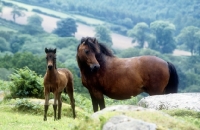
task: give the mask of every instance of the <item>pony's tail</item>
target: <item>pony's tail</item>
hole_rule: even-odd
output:
[[[165,89],[165,94],[173,93],[177,93],[178,91],[179,78],[175,67],[172,63],[168,62],[167,61],[170,75],[169,80],[169,81]]]

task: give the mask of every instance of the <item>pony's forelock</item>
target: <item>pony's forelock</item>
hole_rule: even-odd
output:
[[[95,47],[99,47],[100,53],[105,54],[105,55],[113,57],[114,56],[111,50],[108,48],[102,43],[97,43],[99,42],[95,39],[97,38],[89,37],[82,37],[81,42],[78,47],[77,49],[78,51],[79,46],[82,44],[86,44],[93,52],[97,53],[98,48]],[[94,45],[97,44],[97,46]]]

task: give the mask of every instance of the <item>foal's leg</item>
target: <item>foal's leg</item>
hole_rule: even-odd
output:
[[[70,102],[73,113],[73,118],[77,117],[76,116],[75,111],[75,102],[73,94],[73,91],[68,91],[68,95],[70,99]]]
[[[58,119],[61,119],[61,115],[62,105],[61,93],[59,93],[58,96]]]
[[[49,105],[49,97],[50,93],[46,93],[45,91],[45,98],[44,111],[44,121],[48,120],[47,119],[47,113]]]
[[[57,120],[57,115],[56,117],[57,109],[57,105],[58,93],[56,91],[54,94],[54,102],[53,106],[54,112],[54,121]]]

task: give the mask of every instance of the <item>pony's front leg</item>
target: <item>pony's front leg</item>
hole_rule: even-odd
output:
[[[105,108],[105,103],[103,95],[102,94],[102,98],[98,99],[98,101],[100,109],[101,110]]]
[[[100,108],[101,111],[104,107],[105,109],[105,103],[104,98],[102,93],[98,91],[95,91],[95,93],[90,93],[91,99],[92,99],[93,111],[96,112],[98,111],[98,105]]]
[[[57,113],[56,115],[57,111],[57,105],[58,93],[54,93],[54,102],[53,106],[54,114],[54,121],[57,120]]]
[[[59,93],[58,96],[58,119],[61,119],[61,115],[62,105],[61,93]]]
[[[44,121],[48,120],[47,119],[47,113],[49,105],[49,93],[45,93],[45,98],[44,111]]]

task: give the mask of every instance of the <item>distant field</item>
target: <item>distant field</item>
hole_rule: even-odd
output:
[[[111,33],[111,35],[113,43],[113,48],[117,48],[122,49],[128,48],[132,46],[131,42],[132,40],[132,38],[124,36],[119,34],[113,33]],[[76,34],[75,32],[75,36],[77,39],[81,39],[79,38],[89,36],[93,36],[95,35],[94,28],[93,26],[90,26],[79,23],[77,23],[78,26]],[[41,14],[39,14],[43,19],[42,25],[45,31],[50,32],[54,29],[56,28],[56,22],[60,19],[52,17]],[[23,17],[16,18],[16,22],[20,24],[26,24],[27,22],[27,17],[37,13],[30,11],[27,12],[25,12],[25,16]],[[13,20],[11,13],[12,9],[13,8],[5,7],[3,9],[3,13],[1,17],[8,20]],[[86,17],[80,16],[78,18],[84,21],[86,20]],[[44,11],[43,9],[42,11]],[[93,22],[92,24],[94,24]],[[88,20],[87,21],[88,23]]]
[[[38,9],[42,11],[42,12],[46,12],[46,13],[58,16],[62,18],[66,18],[68,17],[76,19],[80,19],[84,21],[87,21],[88,24],[95,24],[93,25],[98,24],[96,25],[101,24],[102,24],[105,22],[103,21],[92,18],[87,17],[79,15],[71,14],[64,13],[56,11],[41,7],[29,5],[22,3],[13,1],[9,1],[11,3],[15,4],[21,7],[28,9],[30,11],[32,11],[32,9]],[[8,1],[5,0],[7,3]]]
[[[70,17],[81,20],[93,25],[97,24],[101,24],[105,23],[103,21],[87,17],[84,16],[67,14],[40,7],[34,6],[29,5],[13,1],[8,1],[14,3],[29,10],[28,12],[25,12],[26,16],[24,17],[20,17],[16,19],[16,22],[20,24],[26,24],[27,17],[32,15],[36,13],[31,11],[34,7],[34,9],[39,9],[44,12],[58,16],[62,17],[63,18]],[[124,49],[128,48],[133,47],[132,40],[132,38],[115,33],[111,33],[112,40],[113,44],[112,48]],[[93,26],[90,26],[79,23],[77,23],[78,26],[76,34],[75,32],[75,37],[78,39],[88,36],[93,36],[95,35],[94,28]],[[40,14],[39,15],[43,18],[43,22],[42,25],[45,31],[50,32],[54,29],[56,28],[56,22],[60,19],[52,17]],[[12,11],[12,8],[4,7],[3,9],[3,13],[1,17],[6,19],[9,20],[13,20],[10,12]],[[174,55],[191,55],[190,52],[183,51],[179,50],[175,50],[174,53]]]

